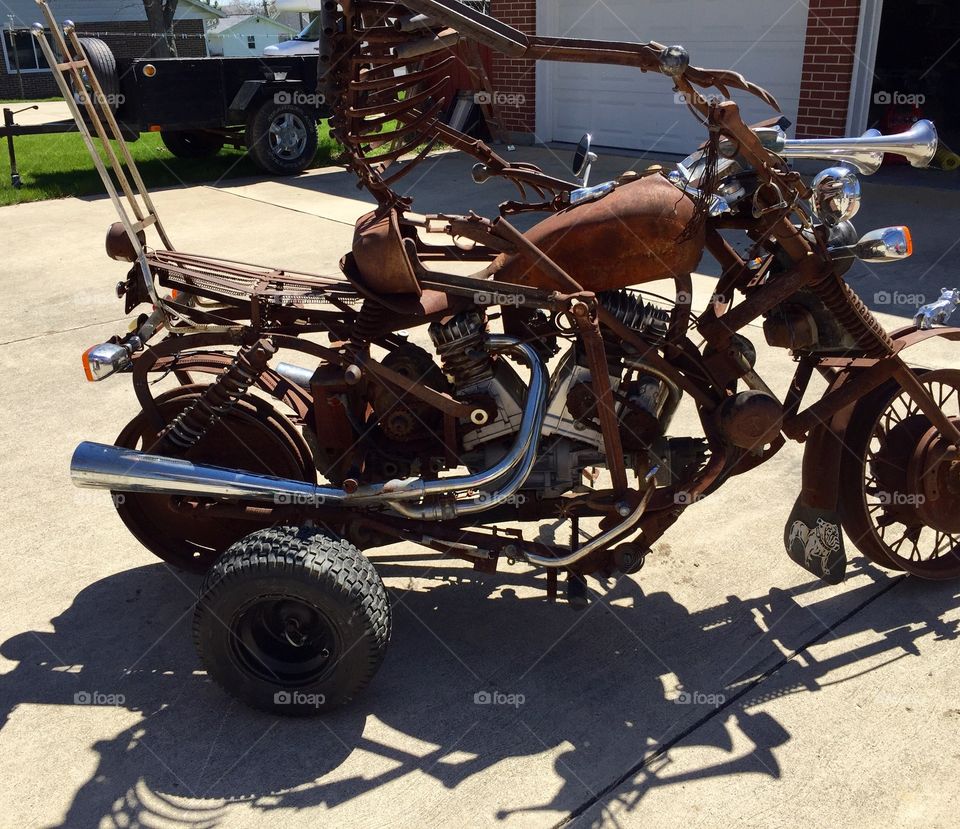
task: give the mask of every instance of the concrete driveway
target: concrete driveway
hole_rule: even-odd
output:
[[[254,713],[227,698],[202,672],[189,638],[197,582],[153,560],[123,528],[106,494],[74,490],[66,473],[72,448],[82,438],[110,443],[137,407],[126,377],[88,385],[80,369],[80,353],[126,326],[113,287],[125,269],[103,255],[102,238],[114,215],[107,199],[67,200],[0,208],[0,248],[3,252],[0,360],[7,381],[0,399],[0,452],[5,505],[0,530],[4,596],[0,616],[0,824],[7,826],[395,826],[540,827],[561,824],[678,827],[831,825],[945,827],[957,825],[960,704],[959,585],[923,583],[880,570],[855,556],[846,584],[832,588],[811,580],[782,551],[782,529],[799,488],[801,448],[795,446],[691,509],[660,542],[641,573],[607,588],[592,581],[596,601],[583,614],[543,601],[543,579],[518,566],[491,577],[400,544],[372,553],[394,603],[394,638],[383,669],[357,704],[323,719],[292,721]],[[320,272],[331,271],[350,243],[353,221],[366,207],[350,176],[328,170],[287,181],[240,182],[163,191],[155,200],[179,249]],[[912,221],[920,253],[913,263],[858,273],[853,279],[891,327],[913,311],[908,302],[877,305],[875,294],[933,293],[956,283],[957,195],[868,184],[861,227]],[[463,159],[444,155],[412,189],[419,211],[477,209],[488,214],[508,192],[499,185],[471,186]],[[793,364],[753,330],[761,374],[779,392],[785,389]],[[956,352],[934,343],[915,355],[923,366],[956,366]],[[697,283],[699,305],[708,299],[713,282],[707,264]],[[512,695],[513,704],[477,704],[483,691]],[[609,158],[594,180],[636,162]],[[523,150],[556,171],[560,162],[548,151]],[[681,411],[673,432],[692,434],[692,415]]]
[[[2,108],[9,108],[16,113],[15,118],[16,124],[24,126],[46,124],[73,118],[68,107],[62,99],[58,101],[42,101],[34,103],[27,101],[10,102],[2,104]]]

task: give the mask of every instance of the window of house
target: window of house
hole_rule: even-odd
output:
[[[26,72],[50,71],[40,47],[32,33],[28,30],[16,30],[4,29],[2,35],[2,47],[6,71],[10,74],[14,74],[18,71]]]
[[[247,44],[249,49],[256,49],[256,37],[253,35],[249,35],[247,38]]]

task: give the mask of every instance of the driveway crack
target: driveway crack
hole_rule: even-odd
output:
[[[642,759],[618,777],[582,803],[556,824],[553,829],[566,826],[638,774],[645,768],[664,756],[670,750],[703,726],[733,706],[740,700],[787,665],[796,657],[830,635],[836,630],[877,600],[900,584],[906,577],[902,576],[890,580],[889,584],[856,606],[843,616],[819,632],[790,653],[786,655],[723,703],[703,716],[659,747],[655,752]]]

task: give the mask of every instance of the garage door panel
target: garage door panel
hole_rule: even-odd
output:
[[[796,28],[805,29],[809,4],[792,0],[642,0],[609,0],[594,4],[577,0],[553,0],[559,11],[559,29],[546,34],[617,40],[668,42],[666,35],[718,42],[729,40],[751,42],[759,36],[790,40]]]
[[[799,99],[807,13],[807,5],[793,0],[643,0],[609,0],[593,6],[578,0],[541,0],[540,29],[541,34],[608,40],[681,43],[690,51],[692,64],[709,68],[734,69],[770,91],[778,99],[786,116],[795,121]],[[660,152],[686,153],[704,139],[704,130],[682,104],[676,103],[669,80],[657,75],[644,74],[633,68],[576,64],[542,63],[551,101],[541,107],[550,116],[537,124],[542,136],[548,140],[577,140],[583,132],[591,129],[599,145],[649,150],[653,141]],[[756,122],[776,113],[753,96],[734,93],[747,122]]]

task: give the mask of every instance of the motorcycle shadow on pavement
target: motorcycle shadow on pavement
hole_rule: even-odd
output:
[[[374,555],[395,609],[393,641],[382,670],[355,705],[319,719],[282,719],[252,711],[226,696],[202,674],[190,641],[193,595],[199,583],[154,564],[110,576],[82,590],[68,609],[52,620],[54,632],[22,632],[0,645],[1,654],[18,665],[0,679],[3,722],[20,705],[117,705],[132,713],[118,720],[131,725],[89,746],[99,755],[96,772],[76,791],[63,825],[149,825],[216,826],[234,801],[265,811],[338,806],[381,789],[408,816],[417,812],[426,778],[464,795],[475,784],[472,801],[498,799],[477,820],[488,824],[516,813],[542,813],[544,825],[556,821],[556,812],[578,814],[614,792],[632,809],[649,789],[704,778],[747,773],[781,777],[776,749],[793,737],[761,704],[780,695],[816,691],[826,673],[870,659],[872,664],[917,654],[922,637],[957,638],[956,625],[940,618],[955,606],[956,586],[912,583],[864,569],[845,592],[819,597],[816,581],[747,601],[734,597],[694,614],[664,591],[646,593],[634,578],[622,578],[587,610],[576,615],[543,600],[542,577],[513,573],[485,576],[463,568],[413,566]],[[559,747],[551,778],[537,786],[543,802],[524,802],[531,788],[473,779],[503,761],[535,757]],[[721,763],[672,777],[662,772],[670,747],[682,738],[684,745],[715,747],[732,755]],[[785,658],[824,633],[836,638],[827,661]],[[358,802],[349,822],[364,815],[390,821],[388,805]],[[891,588],[898,600],[885,602],[883,613],[849,612]],[[73,710],[58,733],[82,734],[86,728]],[[845,619],[843,627],[831,632],[819,620]],[[528,766],[506,766],[508,775],[530,773]],[[744,736],[752,748],[733,752]],[[376,760],[350,757],[358,748]],[[855,633],[873,631],[866,646]],[[856,644],[836,650],[847,636]]]

